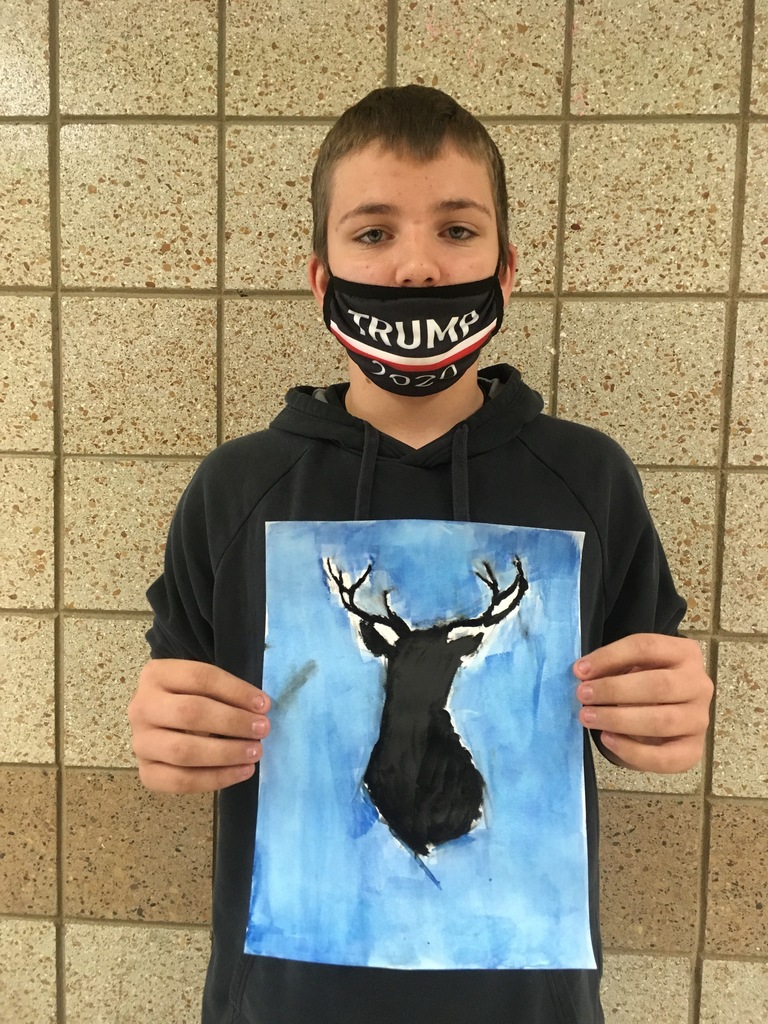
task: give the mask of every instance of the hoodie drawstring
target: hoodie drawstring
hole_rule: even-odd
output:
[[[454,433],[452,441],[451,471],[452,487],[453,517],[455,521],[469,521],[468,443],[469,425],[465,422],[458,425]]]
[[[366,520],[370,518],[370,508],[376,460],[378,456],[380,433],[365,420],[364,425],[364,443],[355,503],[355,520]]]

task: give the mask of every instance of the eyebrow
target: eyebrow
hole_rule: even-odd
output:
[[[433,206],[432,211],[437,213],[442,212],[457,212],[467,209],[479,211],[490,219],[491,213],[487,206],[470,198],[459,197],[443,200]],[[349,219],[359,216],[382,215],[396,215],[401,212],[399,208],[391,204],[381,203],[362,203],[344,214],[338,222],[338,227]]]

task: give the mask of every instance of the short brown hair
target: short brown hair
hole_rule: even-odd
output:
[[[508,263],[508,203],[504,163],[498,148],[483,125],[451,97],[437,89],[416,85],[376,89],[344,112],[323,141],[313,172],[311,190],[313,217],[313,252],[328,267],[328,218],[333,170],[340,159],[377,141],[387,150],[425,161],[435,158],[446,142],[451,142],[465,155],[484,163],[489,173],[495,205],[499,246],[499,266],[504,270]]]

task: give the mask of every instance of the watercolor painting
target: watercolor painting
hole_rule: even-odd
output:
[[[272,728],[260,769],[258,825],[245,952],[313,962],[412,969],[595,967],[589,928],[582,736],[571,666],[580,654],[579,593],[582,534],[476,523],[388,520],[359,522],[284,522],[267,524],[267,617],[264,688],[273,699]]]

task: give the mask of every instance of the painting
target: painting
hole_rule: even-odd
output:
[[[416,520],[355,522],[281,522],[266,524],[267,623],[263,686],[273,699],[272,726],[260,768],[258,819],[246,953],[323,963],[408,969],[594,968],[589,925],[582,735],[572,666],[580,651],[579,598],[582,534],[489,524]]]

